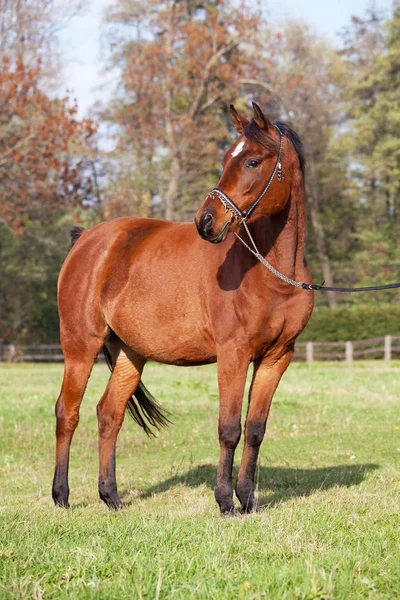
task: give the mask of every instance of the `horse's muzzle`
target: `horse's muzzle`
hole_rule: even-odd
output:
[[[195,217],[195,223],[199,234],[203,239],[212,243],[218,243],[223,241],[226,237],[229,228],[230,222],[227,222],[220,231],[216,232],[214,230],[215,219],[211,212],[204,212],[201,217],[199,221]]]

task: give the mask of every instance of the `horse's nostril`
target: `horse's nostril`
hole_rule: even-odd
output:
[[[210,213],[205,213],[201,221],[203,222],[201,223],[204,231],[209,231],[212,229],[214,222],[214,218],[212,214]]]

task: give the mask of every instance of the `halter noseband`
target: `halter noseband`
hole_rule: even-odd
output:
[[[245,222],[251,214],[265,194],[269,188],[277,171],[278,173],[278,181],[282,181],[282,170],[281,161],[282,143],[283,135],[280,129],[275,125],[274,125],[278,132],[280,138],[278,155],[273,169],[266,185],[256,199],[249,205],[245,211],[242,211],[230,197],[224,192],[218,188],[213,188],[209,195],[209,197],[217,196],[223,205],[226,212],[230,212],[235,219],[237,223]]]

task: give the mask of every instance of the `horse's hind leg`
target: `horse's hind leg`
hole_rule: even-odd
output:
[[[97,408],[99,435],[99,479],[98,483],[100,496],[109,508],[117,509],[122,505],[118,495],[115,470],[115,460],[116,442],[118,434],[122,425],[128,401],[136,389],[139,383],[145,360],[125,346],[117,347],[112,344],[107,344],[112,356],[113,370],[105,392],[100,401]]]
[[[70,355],[64,347],[65,360],[64,367],[64,377],[61,390],[55,407],[56,417],[56,464],[52,490],[52,496],[56,505],[67,507],[69,494],[68,475],[70,444],[79,420],[79,409],[91,370],[98,352],[102,345],[102,341],[93,339],[93,348],[77,344],[74,350]],[[78,347],[86,349],[78,353]]]
[[[293,354],[293,348],[282,356],[279,360],[272,364],[269,359],[261,359],[255,362],[255,367],[249,395],[249,406],[246,420],[244,449],[236,486],[236,495],[240,501],[243,512],[248,512],[252,510],[254,505],[254,479],[259,449],[263,439],[272,398],[282,376],[289,364]]]

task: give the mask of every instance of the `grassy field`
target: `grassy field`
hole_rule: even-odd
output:
[[[400,363],[371,363],[294,365],[286,373],[273,404],[257,472],[259,512],[246,516],[221,518],[212,494],[218,454],[216,431],[218,407],[215,366],[187,369],[147,365],[143,381],[171,413],[174,425],[150,441],[128,417],[119,438],[117,461],[118,484],[126,507],[117,513],[109,512],[97,497],[97,430],[95,407],[109,375],[105,366],[95,367],[82,407],[81,420],[72,445],[70,477],[71,509],[55,509],[50,496],[54,456],[54,404],[62,378],[61,365],[0,365],[0,599],[19,598],[147,599],[180,598],[223,599],[242,598],[305,599],[400,598]]]

